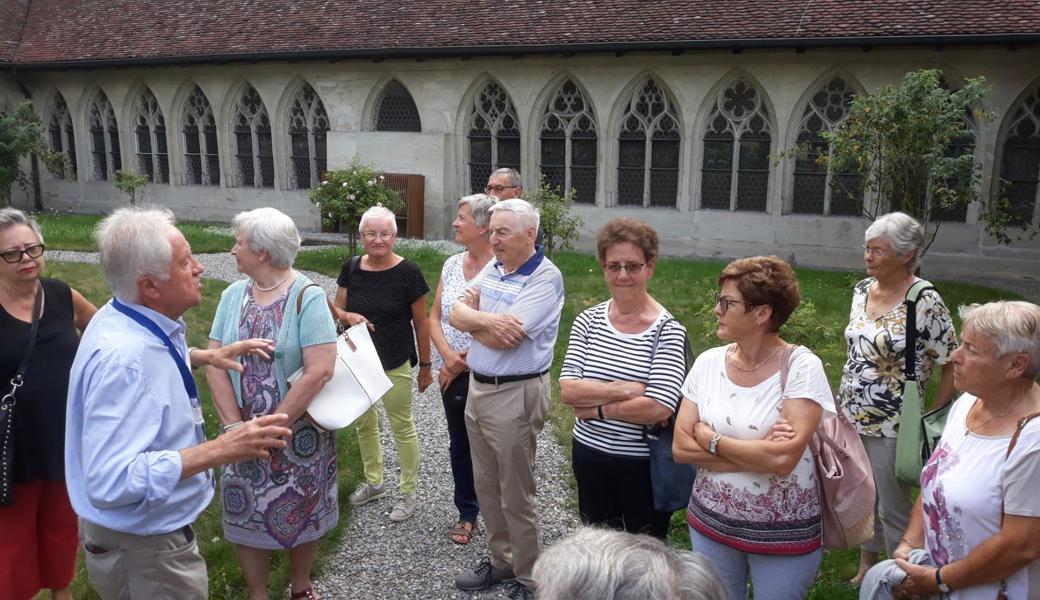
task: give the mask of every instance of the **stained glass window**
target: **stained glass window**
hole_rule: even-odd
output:
[[[793,185],[792,213],[832,215],[858,215],[862,213],[862,192],[857,174],[849,172],[835,172],[830,165],[822,165],[817,162],[821,156],[831,156],[832,146],[822,137],[821,132],[832,131],[846,118],[854,93],[849,85],[839,77],[835,77],[814,93],[807,103],[800,123],[797,141],[799,150],[796,155]]]
[[[503,88],[495,82],[489,82],[474,98],[469,117],[467,138],[469,143],[468,154],[469,178],[471,193],[483,192],[491,173],[495,170],[508,167],[520,171],[520,138],[519,123],[513,103]]]
[[[617,189],[617,205],[675,207],[677,202],[679,155],[681,137],[677,116],[678,108],[656,81],[650,79],[635,91],[622,118],[618,139],[619,143]]]
[[[702,170],[701,208],[752,211],[765,211],[770,167],[771,126],[767,109],[759,93],[752,85],[737,79],[720,91],[707,118],[704,140],[704,154]]]
[[[596,193],[597,137],[594,113],[581,91],[573,82],[568,80],[561,84],[550,99],[543,117],[541,130],[540,171],[546,183],[565,192],[573,188],[576,192],[575,201],[581,203],[594,204]]]
[[[1040,84],[1034,84],[1033,89],[1009,111],[1010,118],[1005,129],[1006,135],[1002,150],[1001,177],[1008,183],[1004,189],[1004,195],[1010,203],[1013,225],[1037,225],[1040,221],[1040,148]]]
[[[220,185],[220,172],[215,121],[211,105],[201,88],[196,85],[185,101],[182,109],[183,131],[185,154],[185,180],[187,184],[204,185]]]
[[[49,134],[51,150],[65,155],[67,164],[65,168],[54,174],[57,178],[65,178],[75,181],[77,177],[76,164],[75,138],[73,125],[69,110],[64,98],[60,92],[56,92],[49,122]]]
[[[232,114],[231,121],[235,144],[234,149],[236,172],[235,182],[240,186],[263,188],[274,188],[273,152],[270,119],[266,108],[257,91],[251,86],[244,86],[237,99]]]
[[[137,167],[138,172],[148,176],[152,183],[165,183],[169,181],[169,166],[164,116],[153,93],[146,87],[137,98],[135,102],[135,114],[133,120],[135,131]]]
[[[329,120],[322,102],[312,87],[306,84],[297,92],[290,105],[288,119],[289,124],[290,158],[289,172],[291,189],[305,189],[317,186],[327,169],[326,140],[329,127]]]
[[[91,101],[89,115],[89,126],[93,172],[93,179],[100,181],[114,179],[116,171],[122,169],[118,129],[115,113],[104,91],[98,90]]]
[[[406,88],[398,80],[392,80],[384,88],[377,105],[375,120],[375,131],[394,131],[421,132],[421,123],[415,102]]]

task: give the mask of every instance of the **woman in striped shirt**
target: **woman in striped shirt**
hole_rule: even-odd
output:
[[[561,399],[574,408],[576,417],[573,433],[573,466],[578,486],[580,515],[584,522],[665,538],[671,514],[654,510],[648,447],[643,437],[643,426],[667,420],[676,410],[685,373],[684,328],[671,318],[667,310],[650,296],[646,288],[653,275],[658,249],[657,233],[644,222],[621,217],[608,222],[597,236],[597,254],[611,298],[582,312],[573,323],[560,378]],[[663,325],[655,353],[654,339]]]

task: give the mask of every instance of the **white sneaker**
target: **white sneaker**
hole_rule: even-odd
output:
[[[417,499],[415,494],[410,494],[406,495],[402,495],[394,506],[389,516],[390,520],[397,522],[405,521],[411,517],[415,513],[418,504]]]
[[[352,505],[359,506],[378,499],[385,497],[387,493],[382,484],[378,486],[373,485],[363,481],[350,496],[350,501]]]

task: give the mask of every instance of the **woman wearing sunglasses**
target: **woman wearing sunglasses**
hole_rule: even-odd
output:
[[[621,218],[609,221],[597,235],[597,254],[611,298],[580,313],[572,327],[560,378],[561,400],[574,408],[576,417],[573,432],[572,459],[578,490],[580,515],[585,524],[600,524],[634,533],[645,533],[664,539],[671,513],[655,511],[651,484],[649,450],[643,436],[644,426],[659,424],[673,415],[679,401],[679,388],[685,374],[684,327],[670,318],[671,314],[648,293],[647,286],[653,275],[658,249],[657,233],[647,224],[633,219]],[[658,346],[654,352],[654,340],[659,336]]]
[[[40,277],[44,267],[44,240],[37,222],[18,209],[0,208],[0,398],[14,393],[13,425],[12,505],[0,507],[0,598],[32,598],[42,588],[51,588],[54,599],[72,599],[68,586],[73,579],[78,539],[76,516],[69,502],[64,479],[64,439],[67,389],[70,369],[77,349],[79,336],[97,309],[81,295],[61,281]],[[23,386],[13,390],[11,384],[27,352],[35,312],[39,319],[34,346],[23,375]]]
[[[693,549],[714,561],[732,600],[747,599],[749,577],[757,600],[803,599],[812,585],[821,560],[821,513],[813,463],[807,445],[825,410],[833,412],[833,399],[820,359],[803,347],[787,352],[779,331],[800,302],[799,286],[791,266],[777,257],[752,257],[732,261],[719,275],[714,313],[718,321],[717,336],[733,343],[701,353],[681,389],[684,399],[676,422],[673,453],[677,462],[695,463],[698,467],[687,515]],[[769,433],[778,422],[794,432],[777,438]],[[781,366],[789,356],[786,386],[781,384]]]

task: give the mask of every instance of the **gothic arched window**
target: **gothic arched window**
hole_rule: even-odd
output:
[[[164,183],[169,182],[169,166],[167,150],[167,143],[164,117],[155,97],[149,88],[144,88],[135,101],[133,124],[135,128],[137,167],[139,172],[148,176],[152,183]]]
[[[510,167],[520,171],[520,138],[519,123],[513,103],[503,88],[495,82],[489,82],[474,98],[467,124],[469,178],[471,193],[483,192],[490,175],[496,169]]]
[[[581,91],[573,82],[568,80],[558,87],[549,102],[542,120],[540,139],[540,170],[546,184],[559,187],[565,192],[573,188],[576,192],[574,200],[580,203],[594,204],[596,195],[597,139],[595,120],[592,108],[585,99]]]
[[[862,213],[862,191],[857,173],[835,172],[831,165],[823,166],[816,161],[821,156],[831,156],[832,150],[831,146],[820,133],[832,131],[846,118],[854,93],[842,78],[835,77],[817,91],[808,101],[802,116],[797,139],[798,149],[795,159],[792,213],[835,215],[858,215]]]
[[[292,100],[289,110],[290,170],[290,189],[304,189],[316,187],[327,169],[327,133],[329,129],[328,117],[322,102],[310,85],[304,84]]]
[[[654,80],[650,79],[634,92],[620,121],[618,156],[617,205],[675,207],[677,198],[680,136],[677,108],[673,106],[673,102]]]
[[[704,156],[702,170],[702,208],[749,211],[765,211],[770,167],[769,154],[771,139],[771,128],[768,112],[758,91],[751,85],[738,79],[720,91],[706,121],[707,125],[704,140]]]
[[[64,98],[60,92],[56,92],[49,122],[49,132],[51,151],[64,154],[66,158],[68,171],[64,168],[53,175],[61,178],[67,178],[72,181],[77,179],[75,140],[73,125],[69,110]]]
[[[1040,85],[1034,84],[1034,89],[1021,100],[1008,112],[1010,116],[1005,131],[1005,138],[1002,149],[1001,178],[1008,182],[1005,192],[1012,212],[1012,223],[1018,225],[1037,225],[1040,220],[1040,160]]]
[[[421,132],[421,123],[415,102],[406,88],[398,80],[392,80],[384,87],[377,105],[375,116],[375,131],[390,131]]]
[[[104,91],[97,90],[90,105],[89,124],[93,170],[93,179],[101,181],[114,179],[116,171],[122,169],[119,142],[118,127],[114,111]]]
[[[185,154],[185,179],[188,184],[203,185],[220,185],[219,159],[215,121],[211,105],[201,88],[196,85],[185,101],[182,109],[183,131]]]
[[[236,185],[262,188],[272,188],[274,184],[273,150],[270,121],[267,110],[257,91],[251,86],[245,86],[236,101],[232,114],[231,123],[235,141],[236,177]]]

